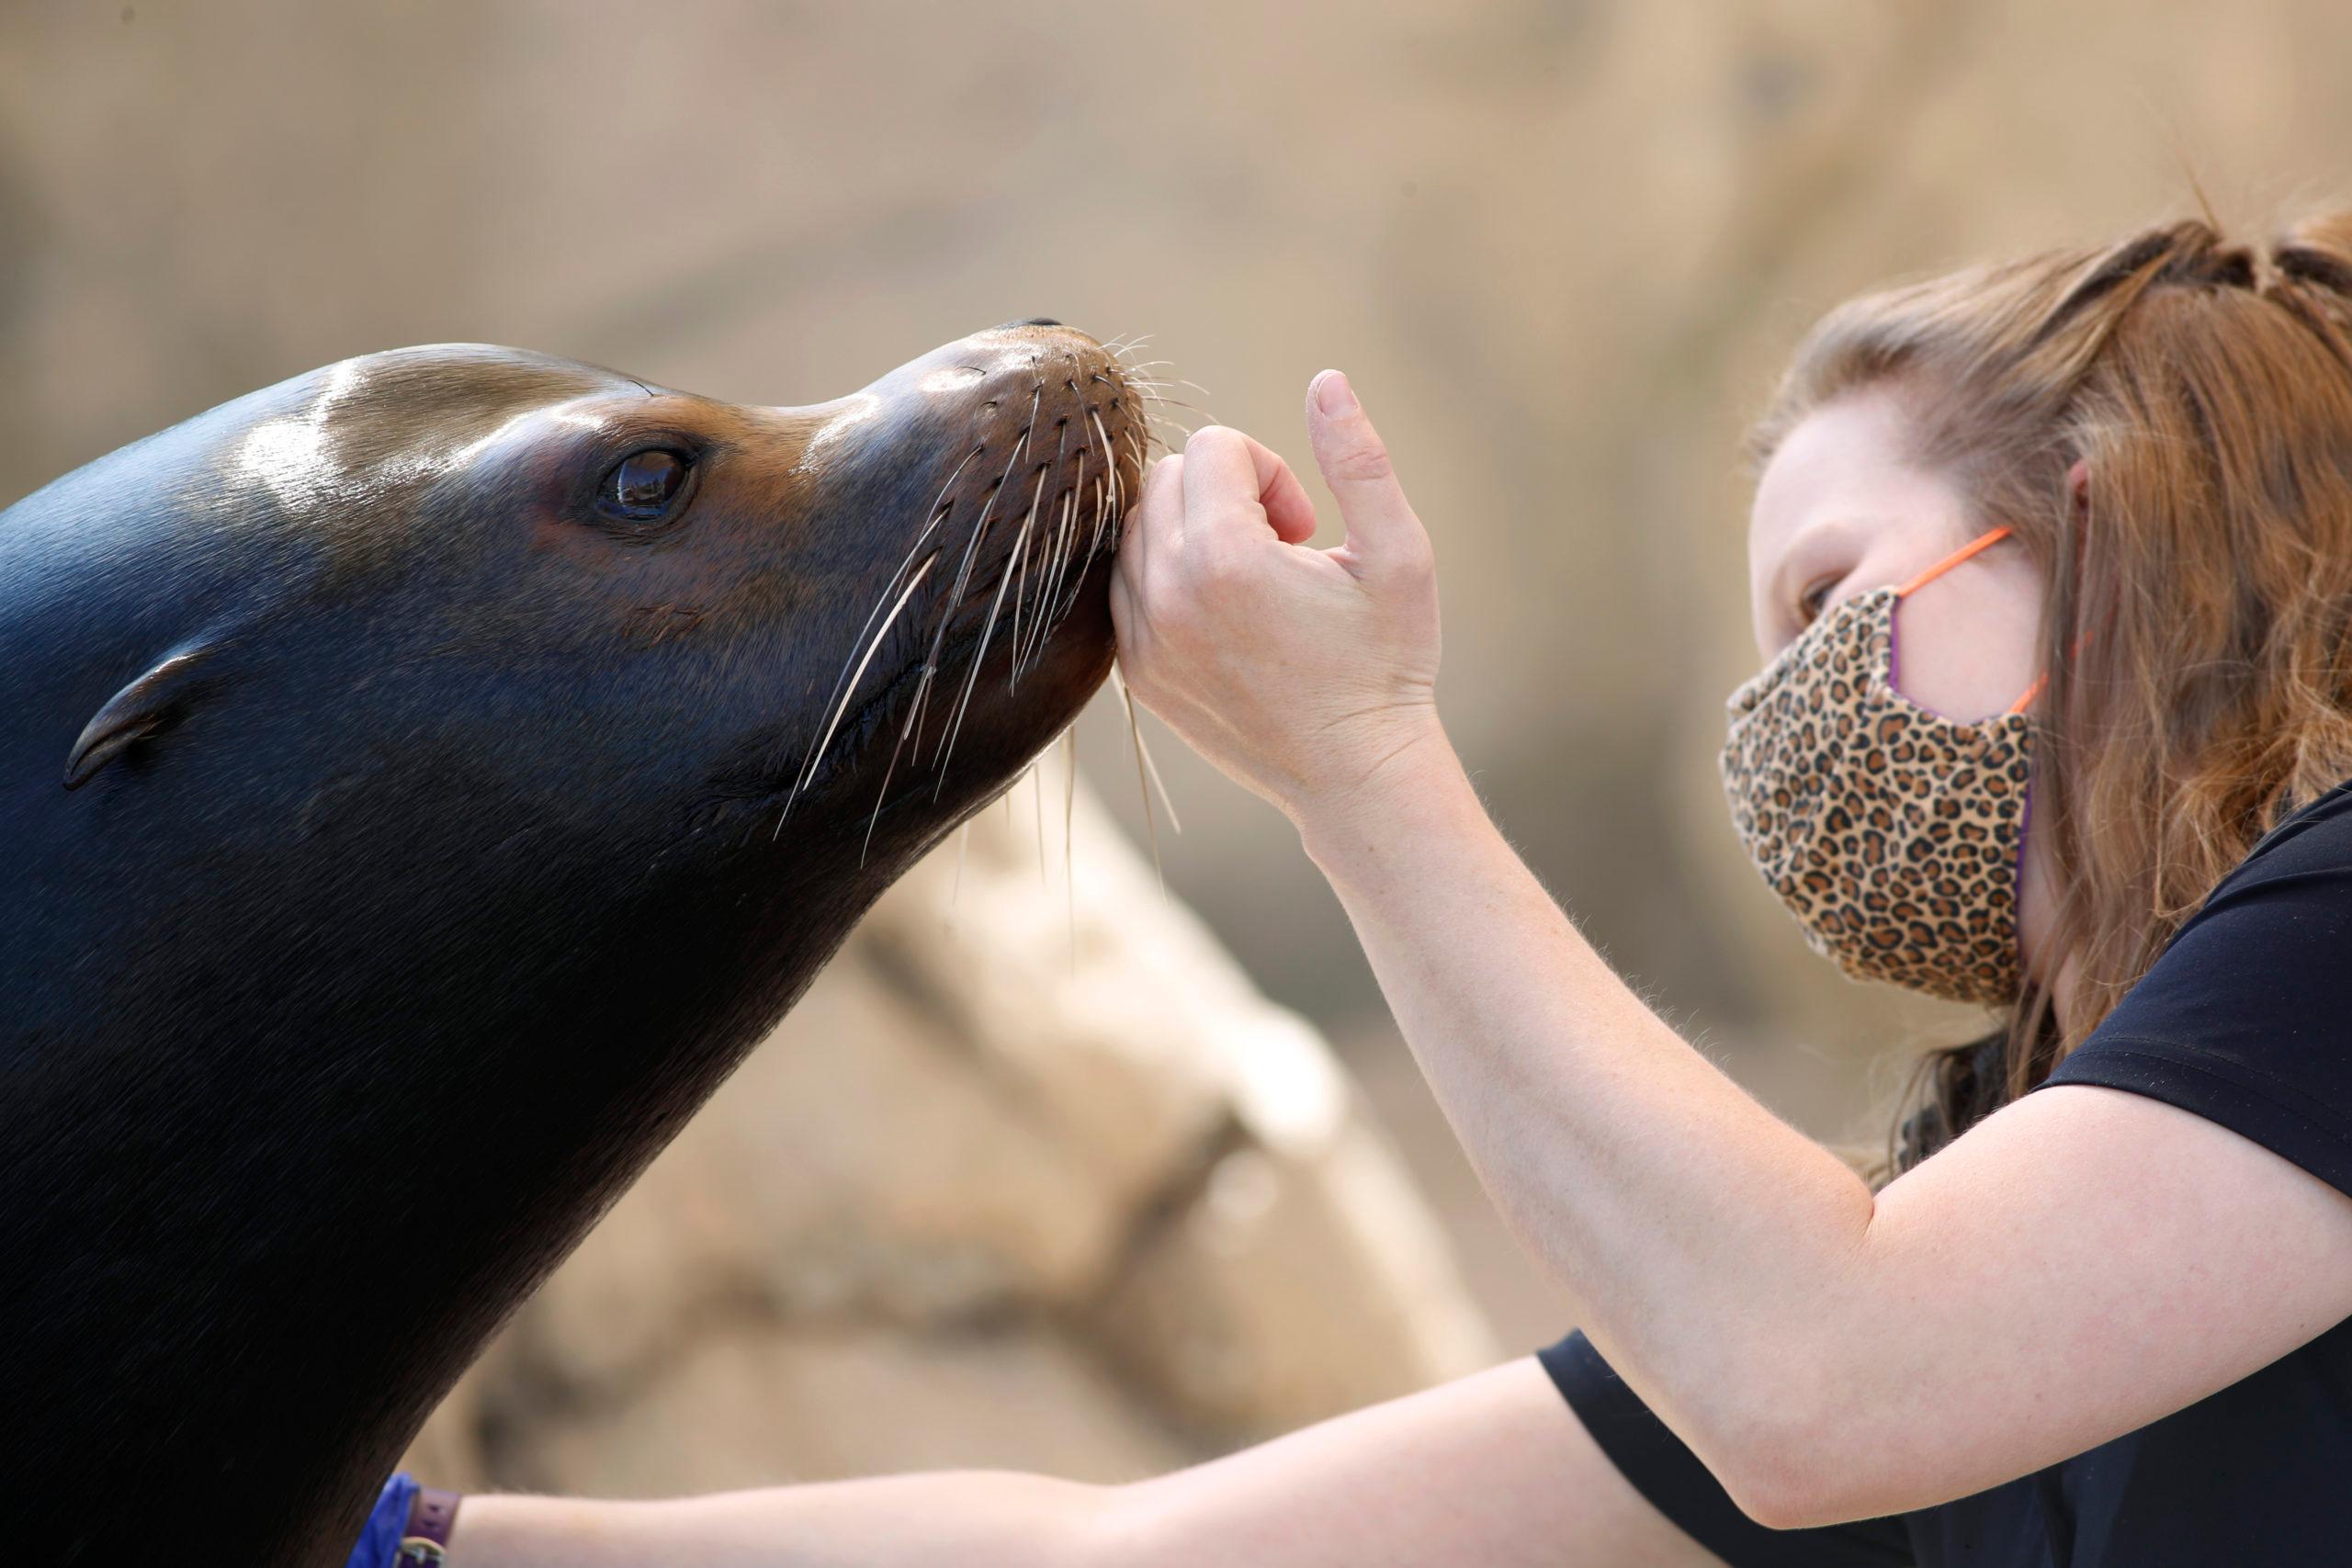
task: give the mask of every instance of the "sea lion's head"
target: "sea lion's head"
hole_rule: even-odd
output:
[[[1081,334],[1035,321],[981,333],[925,355],[847,397],[802,408],[730,404],[564,360],[471,345],[356,358],[243,398],[78,469],[0,514],[0,1252],[8,1258],[0,1393],[40,1443],[7,1450],[13,1479],[55,1506],[16,1529],[35,1557],[136,1530],[72,1502],[139,1483],[184,1511],[234,1476],[267,1475],[274,1501],[243,1522],[254,1560],[340,1561],[368,1496],[456,1372],[816,972],[883,886],[1066,726],[1110,667],[1106,565],[1142,459],[1141,411],[1114,356]]]
[[[639,853],[809,854],[851,840],[883,876],[1002,784],[1068,723],[1106,672],[1111,654],[1104,574],[1143,460],[1145,423],[1116,357],[1085,335],[1041,319],[986,331],[926,354],[847,397],[800,408],[732,404],[548,356],[468,344],[402,350],[346,361],[232,403],[83,472],[150,467],[136,515],[88,520],[127,546],[109,592],[137,626],[113,662],[114,682],[51,757],[67,786],[98,797],[180,793],[207,769],[259,765],[272,776],[245,805],[318,832],[368,826],[347,808],[385,795],[386,769],[431,779],[442,810],[501,818],[503,832],[588,833]]]

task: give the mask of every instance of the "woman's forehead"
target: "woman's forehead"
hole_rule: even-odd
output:
[[[1870,389],[1821,406],[1795,424],[1775,450],[1758,481],[1749,521],[1750,572],[1759,582],[1769,579],[1808,531],[1828,526],[1857,528],[1914,515],[1925,509],[1945,511],[1951,498],[1949,490],[1908,459],[1906,416],[1898,400],[1888,390]]]

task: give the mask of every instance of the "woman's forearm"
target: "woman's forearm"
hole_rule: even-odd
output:
[[[1336,1418],[1204,1464],[1124,1485],[1091,1487],[1010,1473],[946,1472],[768,1489],[652,1504],[484,1495],[465,1500],[452,1545],[451,1568],[1412,1568],[1456,1562],[1495,1568],[1607,1564],[1621,1568],[1683,1568],[1714,1561],[1636,1493],[1572,1414],[1536,1361],[1528,1358]]]
[[[1408,1041],[1487,1185],[1522,1238],[1573,1295],[1582,1324],[1641,1393],[1738,1490],[1740,1456],[1768,1450],[1789,1434],[1758,1428],[1800,1416],[1805,1401],[1771,1380],[1818,1365],[1808,1346],[1828,1354],[1863,1303],[1855,1269],[1874,1209],[1869,1190],[1834,1156],[1773,1117],[1676,1034],[1611,971],[1494,829],[1443,734],[1434,727],[1345,799],[1317,803],[1297,813],[1306,845],[1341,898]]]
[[[1098,1488],[1031,1475],[990,1472],[942,1472],[749,1491],[667,1501],[634,1502],[487,1495],[466,1498],[451,1544],[449,1568],[929,1568],[950,1562],[961,1568],[1077,1568],[1094,1560],[1088,1543],[1108,1494]]]

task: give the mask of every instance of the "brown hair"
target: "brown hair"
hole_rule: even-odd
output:
[[[1750,443],[1759,463],[1807,412],[1869,385],[1895,386],[1912,412],[1916,458],[1955,480],[1988,526],[2006,523],[2042,567],[2047,591],[2041,651],[2050,682],[2038,710],[2030,834],[2047,835],[2060,875],[2044,975],[2077,964],[2075,1002],[2060,1018],[2043,984],[2030,984],[2002,1035],[1928,1057],[1928,1111],[1906,1125],[1907,1164],[2034,1085],[2101,1020],[2222,879],[2280,817],[2352,775],[2352,212],[2298,224],[2266,250],[2232,243],[2210,221],[2176,222],[2108,247],[1967,270],[1849,301],[1808,334]],[[2078,459],[2087,469],[2083,504],[2068,481]]]

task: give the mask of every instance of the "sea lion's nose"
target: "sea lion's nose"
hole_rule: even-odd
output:
[[[1056,319],[1039,316],[1004,323],[1007,328],[1035,327],[1056,327],[1065,324]]]

